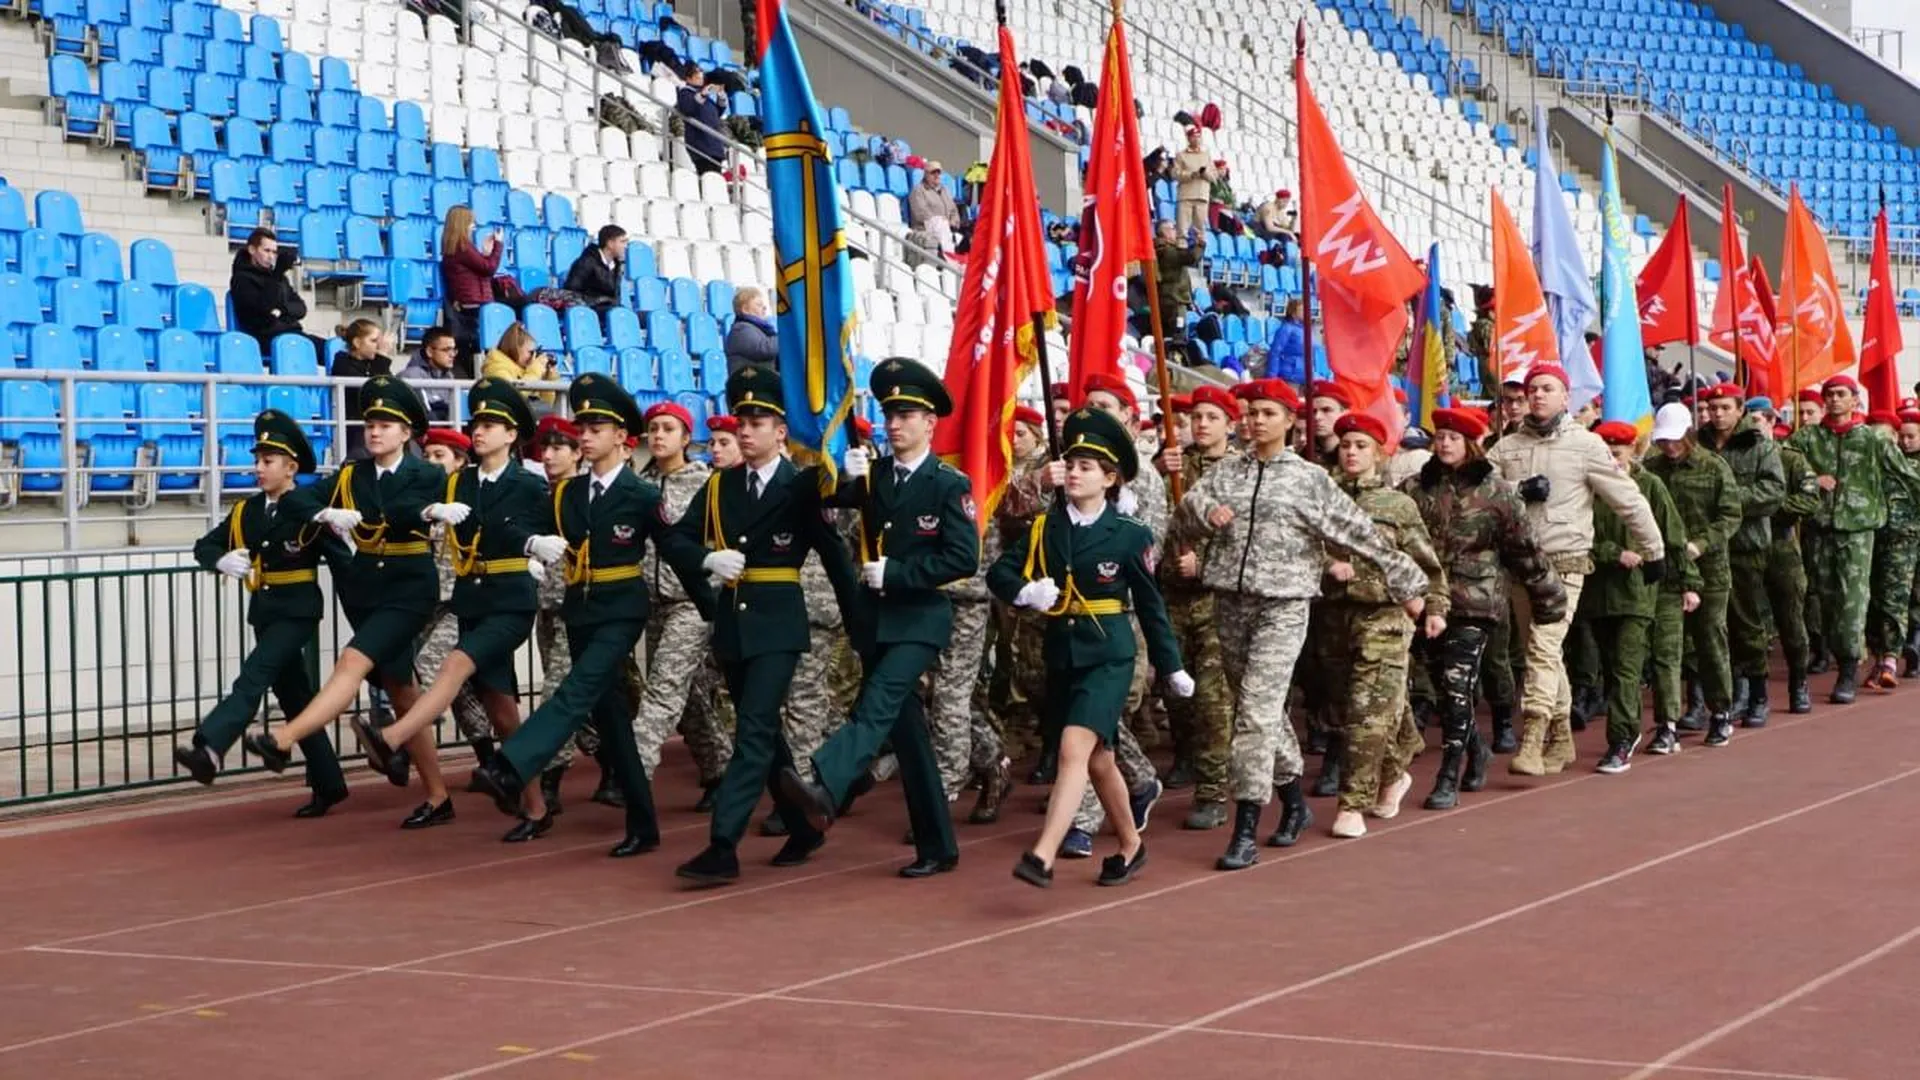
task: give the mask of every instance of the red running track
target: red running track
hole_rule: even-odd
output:
[[[478,797],[457,795],[458,822],[419,834],[394,829],[414,797],[363,777],[349,802],[318,823],[286,819],[301,793],[283,783],[0,824],[0,1078],[544,1077],[1363,1077],[1571,1080],[1606,1077],[1899,1080],[1920,1076],[1920,871],[1911,824],[1920,817],[1920,733],[1909,690],[1735,734],[1731,747],[1639,760],[1622,778],[1588,772],[1600,749],[1589,736],[1573,773],[1539,782],[1504,775],[1448,814],[1418,809],[1436,756],[1422,757],[1406,812],[1355,842],[1327,838],[1328,800],[1310,839],[1237,875],[1210,870],[1225,833],[1180,833],[1184,799],[1168,799],[1155,817],[1148,874],[1124,890],[1093,888],[1097,863],[1062,863],[1055,888],[1041,893],[1012,880],[1009,867],[1040,822],[1025,788],[997,827],[961,826],[961,870],[923,883],[896,879],[904,814],[893,786],[864,801],[810,865],[789,871],[764,866],[778,841],[749,839],[741,884],[709,893],[681,891],[670,870],[704,843],[705,821],[683,808],[693,787],[683,756],[667,766],[663,850],[629,862],[603,858],[621,823],[575,790],[554,834],[518,849],[496,843],[507,822]]]

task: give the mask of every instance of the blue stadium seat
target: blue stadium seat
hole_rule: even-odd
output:
[[[590,373],[612,376],[614,372],[614,356],[610,350],[601,346],[591,345],[576,348],[573,354],[573,372],[575,376]]]
[[[173,325],[178,328],[204,333],[219,333],[221,329],[212,293],[204,286],[192,283],[184,283],[175,288],[173,295]]]
[[[564,321],[565,338],[567,350],[576,352],[583,347],[600,347],[606,343],[599,315],[591,307],[575,306],[566,310]]]
[[[157,383],[140,385],[136,392],[137,431],[141,439],[153,445],[156,466],[162,469],[200,467],[204,462],[206,443],[204,434],[194,420],[200,410],[191,405],[184,387],[172,384]],[[201,482],[193,472],[163,472],[158,473],[158,488],[163,491],[193,490]]]
[[[8,381],[0,383],[0,415],[11,419],[0,422],[0,439],[15,443],[22,471],[19,480],[22,491],[44,493],[60,491],[65,468],[58,404],[52,384]]]
[[[214,362],[217,371],[228,374],[258,375],[266,373],[258,342],[248,335],[233,330],[218,334],[214,349]]]
[[[638,311],[648,314],[661,311],[668,306],[666,281],[654,276],[649,276],[635,280],[635,306]]]
[[[63,278],[54,284],[52,316],[53,323],[73,331],[81,356],[92,357],[96,332],[106,324],[106,316],[99,288],[94,283],[75,278]]]
[[[701,355],[700,384],[703,390],[710,394],[720,394],[724,392],[728,371],[727,357],[722,349],[715,348],[704,351]]]
[[[558,315],[553,309],[542,304],[529,304],[522,311],[522,322],[534,338],[540,349],[557,355],[565,352],[566,347]]]
[[[145,372],[148,367],[139,332],[131,327],[114,325],[100,328],[95,335],[93,366],[102,371]]]
[[[119,246],[113,238],[103,233],[87,233],[81,238],[78,263],[78,276],[85,281],[104,283],[117,283],[123,280],[123,274]]]
[[[128,402],[120,385],[82,381],[75,386],[75,437],[78,442],[86,445],[88,468],[95,469],[131,468],[136,465],[141,440],[128,423]],[[89,490],[99,492],[123,492],[132,488],[133,474],[124,472],[92,472],[88,481]]]
[[[618,378],[621,386],[633,393],[651,392],[659,388],[655,357],[651,350],[638,347],[620,349],[618,356]]]
[[[696,313],[686,317],[685,325],[687,333],[686,346],[689,351],[697,355],[722,349],[722,343],[717,324],[712,317],[704,313]]]
[[[624,307],[614,307],[607,312],[606,344],[615,351],[642,346],[643,340],[638,314],[632,309]]]
[[[672,311],[684,317],[704,310],[704,298],[698,283],[689,278],[673,278],[669,283],[669,303]]]
[[[679,318],[667,311],[654,310],[646,315],[647,341],[648,347],[659,353],[663,353],[669,350],[682,350],[684,346],[683,326]]]
[[[683,349],[677,346],[663,349],[656,345],[655,349],[660,359],[660,389],[669,394],[678,394],[698,390],[694,377],[691,359]]]
[[[8,347],[10,355],[18,361],[27,357],[30,329],[41,324],[43,315],[37,292],[31,280],[19,274],[0,274],[0,323],[4,323],[9,337]]]
[[[481,307],[478,319],[478,339],[482,349],[490,349],[495,347],[506,330],[517,321],[513,309],[502,303],[488,303]]]
[[[172,287],[179,284],[172,251],[164,242],[153,239],[135,240],[130,249],[131,277],[135,280],[158,286]]]
[[[731,283],[719,280],[707,282],[705,289],[706,297],[706,311],[724,326],[730,326],[733,313],[733,305],[736,289]]]
[[[20,253],[20,236],[32,226],[27,217],[24,199],[18,190],[10,187],[0,187],[0,264],[17,265]]]

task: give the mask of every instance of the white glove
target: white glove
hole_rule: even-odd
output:
[[[866,585],[877,590],[884,588],[886,565],[887,561],[886,557],[882,556],[873,561],[865,563],[861,566],[861,578]]]
[[[1138,501],[1131,489],[1123,486],[1119,491],[1115,501],[1115,508],[1120,515],[1132,516],[1138,508]]]
[[[1175,672],[1168,676],[1167,685],[1168,691],[1174,698],[1190,698],[1195,693],[1195,682],[1191,675],[1183,670]]]
[[[236,549],[223,554],[217,562],[215,568],[218,572],[242,581],[246,580],[250,577],[252,569],[250,553],[245,549]]]
[[[745,568],[746,558],[741,552],[730,550],[712,552],[702,561],[702,569],[726,583],[731,583],[740,577]]]
[[[319,511],[311,518],[314,522],[325,525],[343,536],[362,523],[364,517],[359,511],[339,508],[327,508]]]
[[[856,480],[864,477],[868,474],[870,461],[870,451],[864,447],[852,447],[847,450],[843,458],[843,472],[848,480]]]
[[[1059,585],[1050,577],[1029,582],[1022,587],[1015,600],[1015,605],[1041,611],[1051,609],[1057,603],[1060,595]]]
[[[528,560],[528,572],[537,585],[544,584],[547,572],[545,567],[539,560]]]
[[[556,563],[563,559],[567,550],[567,545],[562,537],[554,535],[539,535],[531,538],[527,545],[527,552],[535,559],[543,563]]]
[[[458,502],[448,502],[428,505],[423,514],[426,520],[443,522],[450,526],[457,526],[464,522],[471,514],[471,508],[466,504]]]

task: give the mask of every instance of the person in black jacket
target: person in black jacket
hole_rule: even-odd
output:
[[[249,236],[245,247],[235,254],[230,285],[236,329],[256,338],[264,356],[270,349],[273,338],[284,333],[303,333],[301,321],[307,314],[307,306],[286,274],[298,263],[297,249],[281,247],[272,229],[256,228]]]
[[[629,240],[626,231],[618,225],[608,224],[600,229],[595,243],[588,245],[572,264],[564,280],[563,290],[580,295],[597,312],[618,305],[621,287],[624,257]]]
[[[683,76],[685,81],[678,91],[676,109],[684,119],[684,141],[693,165],[700,174],[720,172],[725,169],[727,159],[724,92],[707,84],[705,72],[694,64],[689,64]]]

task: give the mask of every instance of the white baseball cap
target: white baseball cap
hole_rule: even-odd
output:
[[[1692,410],[1684,404],[1675,402],[1663,405],[1656,414],[1650,438],[1656,442],[1677,440],[1685,437],[1691,429],[1693,420]]]

